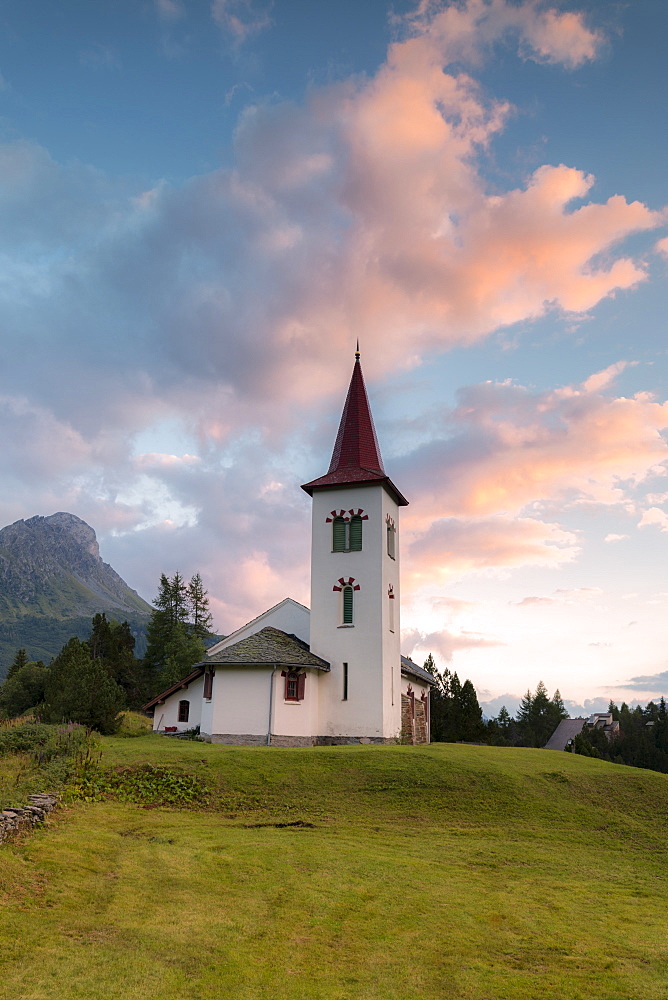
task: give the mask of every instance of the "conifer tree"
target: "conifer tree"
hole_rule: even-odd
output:
[[[44,721],[55,723],[71,721],[93,728],[104,734],[112,733],[116,730],[118,713],[125,705],[125,696],[123,690],[108,674],[101,660],[92,658],[87,643],[73,637],[66,644],[50,666],[45,687],[45,704],[43,710]]]
[[[28,660],[27,654],[25,648],[18,649],[13,661],[7,672],[6,679],[10,678],[27,664]]]
[[[204,641],[211,637],[212,614],[209,609],[209,601],[207,592],[204,588],[200,574],[196,573],[191,579],[187,589],[187,594],[190,614],[189,619],[191,634],[198,636]]]
[[[198,624],[196,629],[190,616],[192,604],[189,590],[178,571],[170,580],[165,574],[161,575],[159,592],[154,602],[155,607],[147,629],[147,647],[145,658],[151,688],[157,691],[174,683],[189,673],[194,664],[204,659],[205,653],[203,634],[208,628],[210,620],[207,597],[198,574],[191,581],[193,595],[197,605]]]

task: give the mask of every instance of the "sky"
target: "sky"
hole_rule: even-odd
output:
[[[154,598],[161,573],[203,574],[217,630],[225,634],[287,596],[309,604],[310,500],[298,486],[326,472],[358,339],[386,470],[411,503],[402,513],[402,651],[419,663],[432,651],[439,665],[471,679],[488,714],[516,704],[540,680],[561,694],[573,714],[668,694],[666,623],[668,605],[667,194],[668,5],[659,0],[395,2],[360,0],[0,0],[0,523],[68,510],[95,527],[103,556],[144,598]]]

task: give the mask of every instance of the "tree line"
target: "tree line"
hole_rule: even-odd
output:
[[[205,659],[205,643],[214,637],[207,593],[198,572],[187,584],[178,572],[172,577],[161,575],[159,589],[147,628],[147,648],[144,658],[134,657],[135,639],[127,622],[118,623],[103,613],[94,615],[88,639],[70,638],[47,667],[41,660],[29,662],[25,649],[19,649],[0,688],[0,714],[11,719],[32,710],[45,722],[58,723],[66,721],[78,722],[107,734],[116,731],[118,712],[126,708],[137,709],[158,692],[167,688],[187,674],[194,664]]]
[[[433,676],[436,683],[431,695],[431,738],[433,742],[467,742],[503,746],[544,747],[559,723],[568,716],[558,689],[550,699],[543,681],[539,682],[535,692],[527,691],[514,719],[503,705],[497,717],[485,720],[472,683],[467,678],[462,684],[456,672],[447,668],[440,672],[436,668],[433,656],[429,654],[423,666]]]
[[[608,711],[619,724],[619,731],[611,734],[610,740],[602,729],[585,729],[574,738],[572,750],[576,753],[609,761],[668,773],[668,720],[665,700],[662,696],[658,705],[651,700],[644,709],[639,706],[632,710],[625,702],[618,708],[614,702],[609,702]]]

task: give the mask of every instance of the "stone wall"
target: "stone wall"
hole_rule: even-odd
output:
[[[348,736],[318,736],[315,741],[315,745],[320,746],[334,746],[358,744],[389,745],[397,744],[396,738],[386,737],[370,737]]]
[[[402,724],[401,737],[403,743],[414,745],[427,743],[427,720],[425,703],[402,693],[402,701],[401,716]]]
[[[297,747],[332,746],[358,744],[374,744],[385,745],[394,744],[398,741],[393,738],[378,737],[340,736],[288,736],[277,734],[271,734],[271,747]],[[200,734],[202,740],[216,744],[234,746],[267,746],[267,735],[237,734]]]
[[[10,839],[17,834],[45,821],[47,815],[57,807],[59,797],[53,794],[41,793],[28,795],[28,802],[26,806],[3,810],[0,816],[0,842]]]

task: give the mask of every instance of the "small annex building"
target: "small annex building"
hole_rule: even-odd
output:
[[[385,473],[364,382],[358,350],[328,473],[302,487],[312,498],[311,609],[288,597],[212,646],[186,677],[148,702],[143,709],[154,714],[154,731],[176,733],[199,727],[201,736],[211,742],[235,745],[308,746],[354,743],[429,743],[431,674],[400,654],[399,510],[408,503]]]

